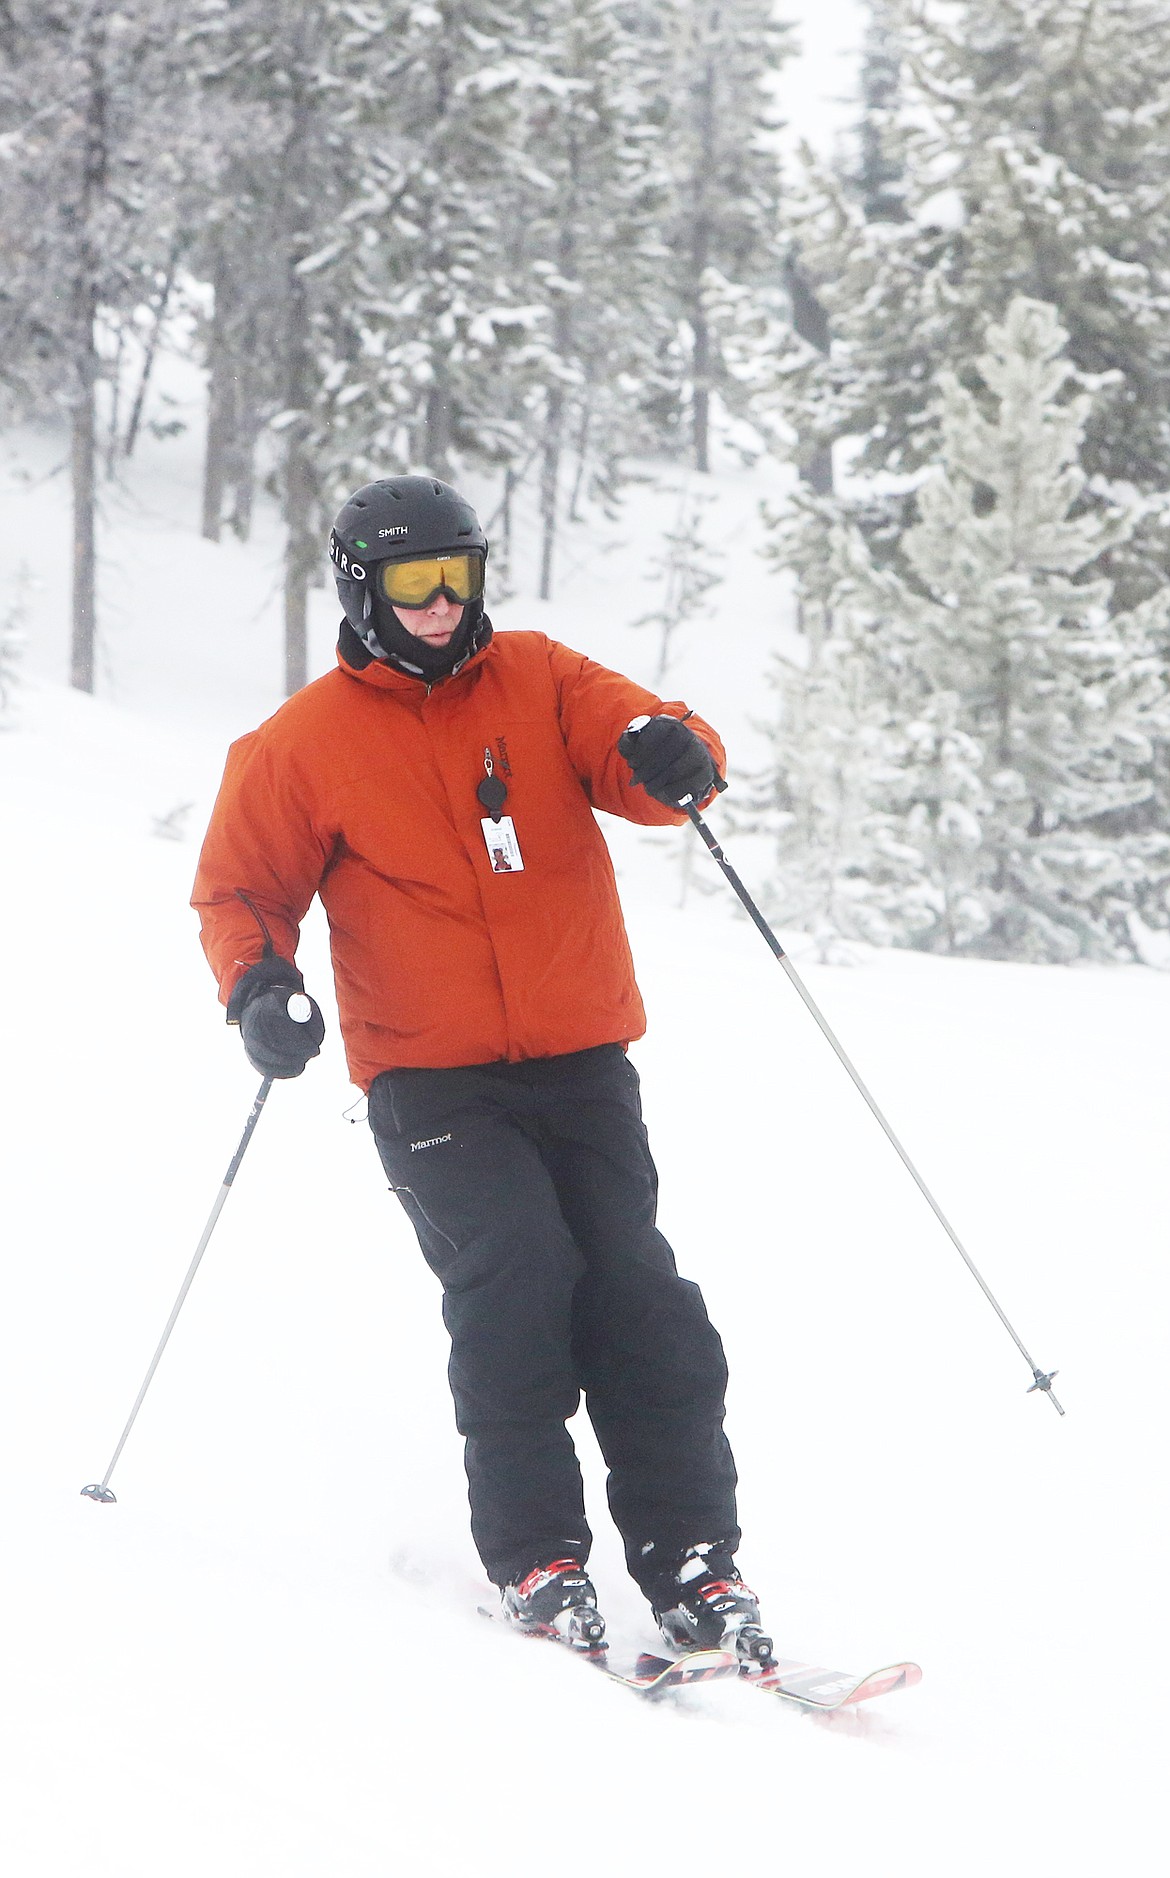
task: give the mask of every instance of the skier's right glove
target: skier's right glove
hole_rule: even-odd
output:
[[[276,956],[261,960],[244,974],[233,990],[227,1008],[227,1022],[239,1024],[248,1060],[261,1075],[277,1079],[290,1079],[302,1074],[309,1060],[318,1055],[326,1027],[317,1002],[305,996],[302,976],[293,964]],[[289,1005],[294,998],[305,999],[310,1007],[306,1021],[299,1021],[290,1014]]]
[[[715,788],[725,787],[706,746],[684,721],[667,715],[636,718],[618,741],[617,750],[629,765],[633,782],[644,787],[651,798],[673,809],[688,799],[697,805]]]

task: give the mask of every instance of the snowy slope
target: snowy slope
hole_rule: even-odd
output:
[[[756,935],[722,903],[692,896],[683,912],[644,887],[641,836],[620,850],[652,1032],[637,1054],[664,1185],[663,1223],[723,1329],[732,1365],[731,1427],[743,1476],[744,1562],[787,1649],[855,1668],[910,1652],[924,1663],[924,1685],[843,1726],[822,1726],[733,1689],[703,1689],[651,1711],[568,1660],[497,1634],[473,1615],[480,1590],[446,1388],[438,1298],[364,1136],[342,1118],[350,1096],[335,1034],[302,1082],[276,1090],[119,1471],[117,1507],[94,1507],[77,1490],[104,1468],[240,1130],[256,1083],[219,1019],[185,902],[194,847],[151,838],[158,804],[212,789],[219,749],[46,686],[28,697],[24,730],[0,740],[5,869],[4,1259],[0,1407],[7,1432],[3,1763],[10,1780],[0,1837],[17,1878],[187,1878],[187,1874],[537,1873],[568,1848],[574,1869],[647,1870],[681,1837],[686,1864],[937,1872],[1118,1869],[1153,1825],[1162,1709],[1150,1678],[1164,1602],[1160,1363],[1166,1327],[1165,1176],[1170,979],[1139,969],[1059,971],[875,955],[851,973],[808,966],[807,976],[1041,1361],[1060,1364],[1066,1421],[1023,1392],[1028,1373]],[[607,1526],[597,1458],[585,1436],[598,1541],[594,1565],[615,1630],[653,1641]],[[319,994],[325,984],[318,929],[304,957]],[[717,1808],[695,1803],[713,1781],[727,1797]]]

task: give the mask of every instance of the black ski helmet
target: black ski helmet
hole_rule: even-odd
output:
[[[342,507],[331,531],[329,549],[338,593],[348,622],[368,650],[415,675],[428,678],[444,675],[455,669],[491,635],[481,599],[466,603],[461,625],[448,646],[441,649],[424,646],[412,638],[378,594],[373,572],[384,562],[429,559],[457,553],[479,553],[486,563],[489,544],[474,509],[451,485],[426,475],[405,475],[374,481],[357,490]]]

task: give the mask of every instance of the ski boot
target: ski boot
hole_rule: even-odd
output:
[[[605,1623],[598,1610],[595,1590],[585,1571],[575,1559],[556,1560],[533,1568],[517,1582],[503,1587],[501,1595],[503,1612],[506,1618],[521,1628],[544,1634],[553,1633],[563,1641],[583,1650],[604,1651]]]
[[[715,1542],[690,1546],[672,1570],[649,1588],[653,1614],[665,1639],[675,1650],[734,1650],[743,1665],[765,1667],[773,1661],[772,1639],[763,1631],[758,1601],[735,1568],[732,1553],[726,1545]]]

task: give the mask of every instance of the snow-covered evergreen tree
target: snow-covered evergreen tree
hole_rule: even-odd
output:
[[[918,851],[904,842],[893,800],[908,745],[887,691],[876,681],[872,651],[861,636],[835,634],[817,643],[806,667],[778,657],[774,678],[781,697],[781,721],[777,732],[780,760],[742,822],[766,828],[774,840],[773,866],[765,898],[778,923],[812,933],[826,962],[836,958],[841,939],[884,945],[907,942],[934,923]]]
[[[0,618],[0,730],[13,729],[18,721],[18,702],[22,678],[22,663],[26,648],[27,598],[32,579],[28,565],[22,562],[13,588],[7,596]]]
[[[322,336],[322,359],[327,358],[328,427],[321,440],[337,487],[395,464],[452,476],[469,459],[505,465],[525,447],[525,427],[513,395],[514,377],[531,362],[545,314],[510,267],[532,183],[525,173],[518,101],[534,70],[525,19],[493,0],[400,0],[374,13],[355,16],[344,42],[355,76],[343,74],[362,151],[357,187],[311,266],[334,306],[333,328]]]
[[[1133,913],[1150,925],[1170,925],[1170,837],[1131,829],[1132,812],[1152,799],[1157,741],[1170,735],[1170,702],[1164,664],[1170,592],[1119,610],[1110,580],[1093,570],[1132,533],[1133,514],[1085,507],[1086,475],[1079,461],[1093,409],[1065,353],[1067,338],[1052,307],[1017,296],[977,360],[975,389],[946,373],[941,380],[939,463],[918,489],[918,519],[903,540],[907,578],[877,562],[861,533],[829,503],[806,502],[778,552],[804,570],[808,592],[834,622],[791,694],[796,718],[780,731],[782,788],[802,805],[801,839],[831,855],[833,876],[903,944],[1001,957],[1064,959],[1133,955]],[[844,840],[839,808],[822,809],[803,780],[831,742],[850,753],[854,807]],[[792,843],[784,824],[785,865],[793,866]],[[826,861],[814,853],[811,872],[824,876]]]
[[[1083,445],[1089,503],[1128,502],[1139,523],[1109,569],[1127,603],[1155,592],[1170,571],[1170,537],[1164,498],[1170,479],[1170,207],[1164,181],[1170,157],[1170,5],[1167,0],[965,0],[923,9],[910,0],[882,0],[901,56],[896,105],[871,122],[884,165],[900,170],[904,220],[873,220],[849,185],[821,172],[794,221],[802,259],[829,309],[835,341],[831,358],[812,362],[796,389],[796,429],[861,440],[861,470],[910,474],[935,457],[938,433],[934,384],[940,369],[967,372],[988,318],[999,319],[1018,293],[1054,304],[1069,335],[1072,361],[1099,389]]]
[[[323,442],[329,419],[329,340],[351,285],[342,277],[326,280],[324,264],[340,218],[357,193],[362,151],[355,133],[355,75],[344,70],[352,43],[360,53],[381,22],[336,0],[300,0],[291,8],[269,0],[198,0],[185,37],[207,104],[206,125],[216,153],[217,217],[208,244],[218,305],[211,328],[211,400],[204,532],[217,532],[220,473],[213,473],[211,451],[241,445],[240,429],[263,411],[280,443],[277,480],[286,526],[284,601],[286,690],[295,691],[307,678],[307,595],[320,570],[320,540],[329,503]]]
[[[803,475],[810,469],[793,426],[794,411],[789,385],[793,375],[807,370],[820,354],[815,344],[801,335],[794,318],[794,302],[800,290],[790,270],[768,282],[749,284],[729,279],[715,267],[708,267],[701,286],[701,300],[711,345],[720,363],[720,398],[736,427],[731,435],[749,459],[767,449],[782,457],[795,459]],[[832,485],[830,473],[826,480],[812,479],[820,494]]]
[[[186,111],[173,57],[178,10],[175,0],[93,0],[70,6],[14,0],[0,13],[0,238],[6,262],[0,288],[0,384],[10,411],[60,412],[68,418],[73,516],[72,683],[92,692],[96,667],[96,499],[100,387],[107,374],[102,337],[119,329],[150,294],[174,242],[173,200],[181,168],[175,157]]]
[[[622,456],[645,441],[640,419],[659,353],[670,330],[662,286],[666,257],[660,221],[666,198],[657,132],[649,122],[653,92],[650,73],[619,16],[618,0],[535,0],[528,19],[534,51],[533,76],[521,99],[526,170],[531,185],[526,213],[517,220],[516,265],[533,301],[544,308],[539,366],[541,446],[541,597],[551,597],[554,544],[562,506],[574,511],[593,470],[609,497],[618,486]],[[576,459],[566,488],[565,465],[571,454]]]
[[[680,629],[690,620],[702,615],[707,596],[723,579],[720,565],[727,557],[704,538],[703,525],[705,514],[715,500],[714,494],[684,482],[679,492],[679,507],[674,525],[665,531],[661,553],[651,557],[647,570],[658,587],[658,603],[652,610],[631,622],[634,627],[655,627],[658,634],[657,658],[650,683],[660,689],[671,663]]]
[[[780,181],[775,100],[776,80],[793,49],[790,26],[778,18],[772,0],[658,0],[655,5],[626,5],[641,46],[641,57],[657,69],[658,100],[654,120],[661,132],[672,193],[664,229],[671,262],[669,277],[680,339],[660,359],[659,429],[663,442],[685,445],[701,472],[710,467],[711,396],[719,391],[723,373],[707,305],[710,271],[737,285],[779,285],[783,254],[778,242]]]
[[[272,293],[272,281],[287,267],[285,219],[282,215],[282,89],[260,51],[266,37],[262,28],[249,39],[229,30],[229,19],[221,6],[201,4],[187,30],[186,52],[193,80],[200,88],[207,129],[189,265],[198,290],[192,296],[198,342],[207,373],[207,404],[202,501],[202,534],[217,541],[225,520],[242,540],[249,536],[258,469],[258,445],[266,424],[286,405],[283,360],[286,308],[283,296]]]
[[[889,0],[870,0],[861,67],[861,114],[857,129],[857,165],[852,180],[867,221],[902,221],[905,215],[902,171],[891,130],[896,123],[900,98],[902,55]]]

